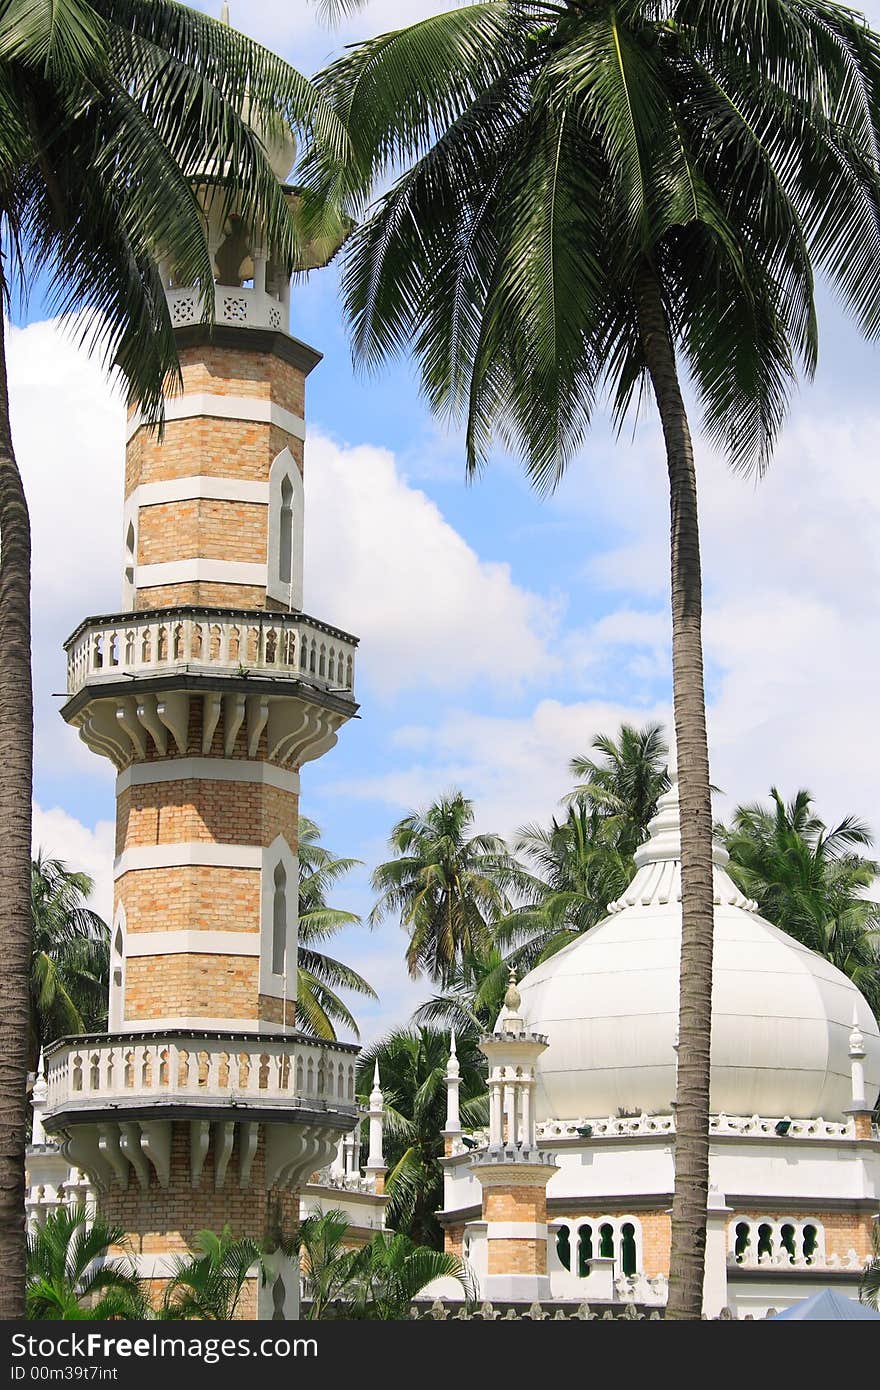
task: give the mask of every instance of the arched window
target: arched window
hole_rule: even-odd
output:
[[[269,497],[267,543],[267,569],[266,592],[268,597],[285,608],[300,611],[302,606],[303,540],[304,498],[302,478],[296,462],[289,448],[284,448],[273,461],[269,476]]]
[[[285,474],[281,487],[279,577],[282,583],[291,584],[292,578],[293,506],[293,487],[289,476]]]
[[[615,1253],[614,1246],[614,1232],[613,1228],[610,1224],[606,1223],[599,1228],[599,1254],[601,1258],[614,1258]]]
[[[134,609],[135,600],[137,539],[137,527],[138,513],[135,496],[126,507],[123,564],[123,586],[122,605],[125,610]]]
[[[272,973],[277,976],[283,976],[285,971],[287,923],[287,875],[283,863],[277,863],[274,873],[273,918],[272,939]]]
[[[580,1277],[588,1277],[590,1270],[590,1263],[593,1257],[592,1226],[583,1224],[578,1230],[577,1272]]]
[[[557,1231],[556,1244],[557,1252],[560,1262],[566,1270],[570,1270],[571,1264],[570,1232],[568,1226],[563,1226]]]
[[[749,1227],[746,1222],[740,1222],[736,1227],[736,1236],[734,1252],[737,1263],[743,1263],[748,1248],[751,1243]]]
[[[120,901],[114,920],[111,942],[110,977],[108,1008],[108,1028],[111,1033],[121,1031],[124,1019],[125,971],[125,947],[126,921],[124,907]]]
[[[773,1251],[772,1230],[770,1225],[766,1223],[762,1223],[758,1229],[758,1242],[757,1251],[759,1260],[764,1256],[772,1256]]]
[[[790,1224],[786,1224],[781,1227],[780,1236],[780,1241],[782,1246],[788,1253],[790,1262],[794,1263],[796,1254],[795,1235],[795,1227]]]
[[[804,1258],[807,1263],[812,1263],[817,1248],[818,1240],[817,1226],[810,1224],[804,1226],[803,1231],[803,1240],[802,1249]]]
[[[625,1275],[632,1275],[636,1273],[637,1263],[637,1257],[634,1227],[632,1223],[625,1223],[621,1228],[620,1253],[620,1259],[622,1271]]]

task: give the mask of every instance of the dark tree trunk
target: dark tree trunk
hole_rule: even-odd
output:
[[[3,297],[0,291],[0,834],[3,850],[0,860],[0,954],[4,984],[0,997],[0,1319],[22,1318],[25,1310],[25,1262],[24,1163],[30,1021],[29,986],[31,943],[31,816],[33,724],[30,625],[30,523],[22,483],[12,447],[2,312]]]
[[[705,1255],[709,1148],[709,1097],[713,934],[712,826],[701,634],[701,576],[695,466],[690,432],[676,368],[676,359],[656,274],[646,261],[637,276],[636,299],[643,349],[663,428],[670,490],[674,718],[677,746],[681,823],[682,927],[676,1106],[675,1177],[667,1318],[692,1319],[701,1317]]]

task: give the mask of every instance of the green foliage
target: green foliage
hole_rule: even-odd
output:
[[[227,1225],[219,1235],[209,1230],[198,1232],[192,1256],[178,1259],[175,1271],[166,1287],[161,1314],[164,1319],[230,1320],[235,1317],[248,1274],[254,1265],[260,1265],[262,1251],[257,1243],[247,1238],[235,1239]]]
[[[536,0],[489,0],[459,7],[358,45],[324,72],[318,82],[349,129],[353,155],[347,174],[352,206],[364,206],[373,187],[395,176],[352,236],[345,257],[343,288],[356,357],[372,368],[395,352],[414,352],[431,409],[464,421],[469,469],[485,464],[496,439],[520,452],[537,487],[551,488],[582,443],[597,401],[607,391],[619,423],[648,382],[635,290],[647,264],[659,283],[665,316],[703,410],[704,428],[737,468],[763,468],[769,460],[798,370],[812,375],[818,352],[813,276],[824,271],[867,336],[880,331],[880,40],[858,13],[826,0],[680,0],[556,5]],[[310,169],[316,188],[334,177],[316,151]]]
[[[372,887],[380,896],[369,920],[375,925],[388,915],[397,915],[410,938],[405,958],[412,977],[423,973],[445,987],[464,958],[483,955],[492,945],[491,923],[507,909],[511,867],[506,845],[500,837],[488,834],[470,834],[474,818],[473,803],[456,790],[432,803],[426,810],[409,814],[394,827],[388,844],[396,857],[378,866],[372,876]]]
[[[53,314],[87,310],[77,319],[79,337],[119,370],[149,418],[160,419],[167,376],[180,383],[177,355],[158,259],[175,283],[195,285],[203,294],[206,320],[213,315],[213,265],[194,188],[199,175],[247,224],[263,226],[274,257],[290,267],[309,262],[305,239],[322,232],[321,211],[313,199],[291,204],[271,168],[257,126],[268,137],[283,127],[309,133],[331,166],[347,149],[343,129],[309,82],[280,59],[230,27],[172,0],[6,0],[0,13],[0,215],[6,254],[0,288],[7,299],[15,282],[24,295],[38,273]]]
[[[862,1303],[880,1311],[880,1227],[875,1223],[872,1229],[872,1255],[866,1263],[859,1288],[859,1298]]]
[[[873,844],[868,827],[851,815],[830,830],[814,812],[810,793],[802,789],[786,804],[774,786],[769,808],[758,803],[736,807],[730,827],[718,826],[716,832],[730,855],[729,873],[745,894],[756,900],[759,912],[774,924],[832,962],[860,988],[876,1016],[880,1011],[880,914],[877,903],[865,897],[880,869],[880,865],[858,852]]]
[[[384,1103],[384,1148],[389,1167],[386,1183],[388,1222],[420,1244],[440,1248],[443,1236],[435,1214],[442,1204],[442,1133],[446,1117],[446,1066],[450,1050],[450,1033],[422,1025],[409,1029],[396,1029],[362,1053],[357,1070],[357,1090],[360,1101],[367,1103],[375,1064],[378,1060]],[[477,1048],[474,1032],[457,1042],[461,1079],[461,1116],[464,1127],[479,1127],[488,1122],[488,1105],[485,1081],[485,1060]]]
[[[309,1216],[301,1225],[297,1239],[303,1273],[303,1294],[308,1306],[304,1315],[307,1319],[321,1320],[342,1315],[350,1319],[399,1320],[406,1317],[415,1297],[433,1280],[444,1277],[459,1280],[469,1301],[477,1295],[472,1273],[457,1257],[435,1249],[417,1245],[403,1232],[378,1233],[362,1247],[351,1249],[344,1246],[349,1224],[343,1211],[333,1210]]]
[[[99,1031],[106,1026],[109,967],[109,928],[100,916],[85,906],[94,885],[86,874],[72,871],[63,862],[39,852],[32,864],[32,902],[33,942],[30,983],[30,1056],[33,1071],[43,1048],[63,1035]]]
[[[78,1205],[55,1210],[47,1216],[45,1223],[28,1236],[27,1254],[26,1314],[29,1319],[73,1320],[136,1319],[147,1316],[146,1292],[128,1260],[108,1255],[110,1248],[124,1245],[125,1233],[121,1227],[109,1225],[97,1217],[91,1220],[84,1206]]]
[[[361,924],[357,914],[329,906],[328,896],[335,886],[360,861],[339,858],[320,843],[320,829],[314,821],[300,815],[299,822],[299,925],[297,1027],[305,1034],[329,1040],[336,1039],[336,1025],[342,1024],[358,1036],[356,1020],[336,991],[341,987],[370,998],[378,997],[369,983],[353,969],[318,949],[318,945],[347,927]]]
[[[620,897],[635,873],[633,854],[646,837],[649,823],[656,811],[658,796],[670,786],[665,762],[668,750],[659,724],[639,729],[623,723],[615,737],[599,733],[590,746],[600,758],[576,757],[570,763],[571,774],[581,780],[567,798],[569,809],[565,820],[552,820],[549,828],[531,824],[522,828],[513,848],[515,857],[514,882],[518,906],[496,925],[495,935],[499,948],[511,951],[509,959],[521,973],[570,943],[573,937],[590,929],[605,917],[608,903]]]

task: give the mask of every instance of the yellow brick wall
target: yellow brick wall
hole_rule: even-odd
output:
[[[259,958],[233,955],[189,953],[148,957],[138,956],[126,960],[125,1019],[127,1023],[178,1016],[258,1020]]]
[[[547,1245],[545,1240],[521,1239],[489,1239],[488,1247],[487,1270],[489,1274],[545,1274],[547,1270]]]
[[[259,564],[266,563],[267,545],[267,507],[265,503],[252,503],[205,498],[195,498],[140,507],[139,518],[137,563],[142,564],[164,563],[193,558],[217,559]]]
[[[120,793],[117,802],[116,854],[133,847],[194,841],[269,846],[281,833],[295,851],[297,843],[298,796],[292,793],[261,783],[202,779],[181,779],[133,786]]]
[[[171,868],[129,871],[118,880],[116,886],[116,901],[124,904],[128,929],[135,933],[175,930],[259,931],[261,888],[259,870],[211,866],[179,866]]]

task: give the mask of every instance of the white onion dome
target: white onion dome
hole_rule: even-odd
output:
[[[518,987],[528,1028],[549,1038],[549,1048],[537,1062],[537,1118],[566,1120],[617,1115],[618,1111],[669,1113],[674,1096],[682,912],[678,789],[676,780],[660,800],[648,840],[636,853],[637,872],[622,899],[609,905],[609,917],[525,976]],[[715,931],[710,1105],[713,1113],[842,1119],[852,1099],[849,1037],[856,1020],[864,1039],[865,1092],[871,1105],[880,1087],[880,1031],[865,998],[843,972],[762,918],[725,872],[728,854],[717,844],[714,853]]]

